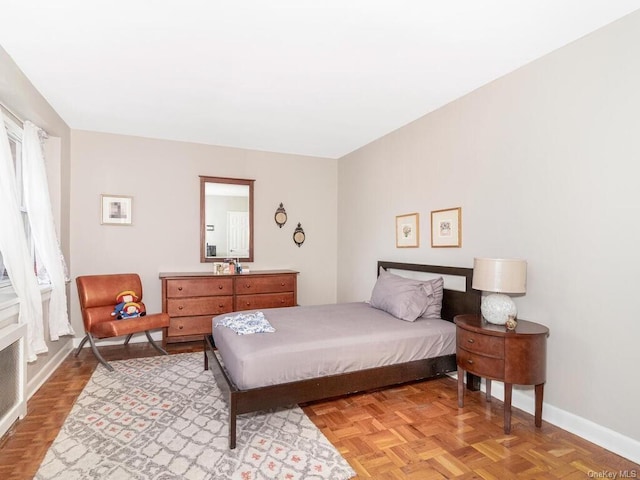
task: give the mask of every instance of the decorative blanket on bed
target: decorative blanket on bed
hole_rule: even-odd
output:
[[[240,313],[222,318],[216,322],[215,327],[223,326],[227,327],[239,335],[243,335],[257,333],[271,333],[276,331],[265,317],[263,312],[258,311],[251,313]]]

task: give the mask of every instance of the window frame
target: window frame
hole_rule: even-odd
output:
[[[5,114],[4,119],[4,126],[7,133],[13,159],[16,178],[16,183],[18,194],[18,200],[23,224],[32,258],[35,263],[34,246],[31,235],[27,210],[24,203],[24,196],[22,158],[22,149],[24,127]],[[7,288],[11,288],[11,281],[5,269],[3,261],[1,262],[2,270],[0,273],[0,291]]]

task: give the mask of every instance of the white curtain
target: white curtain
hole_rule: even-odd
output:
[[[30,362],[36,360],[36,354],[47,352],[47,347],[44,340],[42,304],[40,290],[37,282],[20,211],[17,194],[16,176],[8,139],[5,128],[4,116],[0,110],[0,226],[0,247],[7,272],[20,303],[19,323],[27,325],[27,357]]]
[[[55,341],[62,335],[70,335],[75,334],[70,324],[68,315],[65,279],[65,264],[56,234],[52,211],[46,174],[46,169],[40,139],[41,129],[27,120],[23,126],[22,157],[24,199],[31,228],[31,233],[38,258],[46,270],[52,289],[49,307],[49,328],[51,340]]]

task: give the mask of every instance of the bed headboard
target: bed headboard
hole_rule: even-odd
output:
[[[430,277],[443,276],[445,283],[441,318],[452,322],[454,317],[461,314],[480,314],[481,292],[472,289],[472,281],[473,269],[469,268],[440,266],[402,263],[382,261],[378,261],[377,266],[377,276],[382,268],[386,270],[395,270],[400,272],[391,272],[412,278],[419,278],[419,274],[427,274],[424,278]],[[451,288],[447,283],[455,283],[455,289]],[[408,275],[402,275],[402,272],[408,272]],[[447,282],[448,279],[453,281]],[[457,277],[458,281],[454,281]]]

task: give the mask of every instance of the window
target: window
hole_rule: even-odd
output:
[[[24,203],[22,173],[22,138],[23,130],[22,126],[5,116],[5,126],[8,138],[16,176],[16,182],[18,190],[18,196],[23,224],[29,243],[31,250],[33,250],[33,244],[30,237],[30,230],[28,218]],[[0,252],[0,287],[7,285],[10,283],[3,261],[2,252]]]

